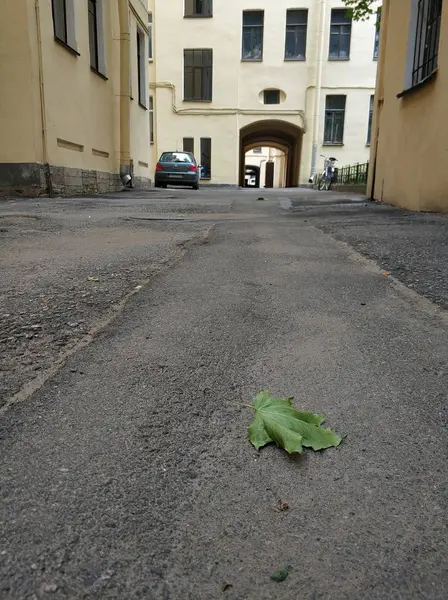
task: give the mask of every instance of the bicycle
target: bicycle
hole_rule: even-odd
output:
[[[335,163],[337,159],[333,157],[328,158],[323,155],[320,156],[324,158],[324,169],[319,178],[317,184],[318,190],[322,191],[324,190],[328,191],[330,188],[333,181],[335,170]]]

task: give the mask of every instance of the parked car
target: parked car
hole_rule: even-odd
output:
[[[180,151],[174,151],[170,152],[163,152],[156,166],[154,179],[155,183],[155,187],[160,187],[165,188],[169,185],[173,185],[190,186],[194,189],[199,189],[200,175],[201,168],[197,163],[193,154],[188,152]]]

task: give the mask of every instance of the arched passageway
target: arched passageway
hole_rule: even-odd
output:
[[[291,123],[281,120],[270,119],[258,121],[244,127],[240,131],[239,181],[241,187],[245,186],[245,159],[246,153],[254,148],[261,147],[268,147],[275,148],[285,153],[286,157],[286,164],[285,187],[292,187],[297,186],[299,181],[300,161],[303,133],[302,129]]]

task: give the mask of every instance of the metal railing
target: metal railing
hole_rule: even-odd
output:
[[[358,185],[367,184],[368,173],[369,169],[369,163],[368,163],[350,165],[340,168],[335,169],[335,172],[333,182],[334,184],[347,185]]]

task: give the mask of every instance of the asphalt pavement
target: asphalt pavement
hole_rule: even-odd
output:
[[[261,192],[203,189],[197,193],[183,190],[115,195],[101,199],[14,202],[0,205],[1,297],[4,323],[17,323],[4,338],[14,338],[19,328],[35,337],[2,342],[3,407],[0,415],[0,598],[7,600],[65,599],[232,600],[325,600],[444,599],[448,596],[447,465],[448,318],[445,310],[447,217],[408,214],[344,195],[291,190]],[[295,406],[327,415],[327,424],[346,438],[339,448],[293,457],[272,445],[257,452],[246,439],[252,411],[245,406],[263,388],[279,396],[295,396]],[[84,321],[83,326],[63,327],[80,332],[62,337],[46,315],[60,313],[60,323]],[[34,343],[28,370],[20,366],[20,357]],[[275,582],[270,575],[287,568],[285,581]],[[424,231],[438,242],[435,250]],[[23,222],[39,222],[26,231]]]

